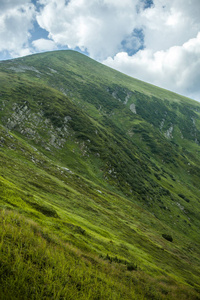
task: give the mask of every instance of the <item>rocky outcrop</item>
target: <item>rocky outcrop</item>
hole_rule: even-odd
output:
[[[134,103],[133,102],[130,106],[130,110],[135,114],[138,113],[136,111],[136,107]]]
[[[5,126],[10,130],[14,130],[25,136],[29,139],[33,139],[36,144],[41,144],[46,150],[50,150],[52,146],[53,147],[58,148],[62,148],[67,140],[70,131],[67,123],[71,120],[71,116],[65,116],[63,119],[63,123],[62,127],[56,127],[52,124],[51,120],[45,117],[43,111],[41,110],[37,113],[32,111],[26,104],[21,106],[15,103],[13,106],[13,113],[7,118]]]

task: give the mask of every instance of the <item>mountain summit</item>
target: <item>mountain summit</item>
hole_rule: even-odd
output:
[[[2,239],[0,254],[2,261],[0,268],[0,296],[4,299],[12,299],[12,293],[16,295],[16,299],[190,299],[200,299],[200,287],[199,283],[200,269],[199,237],[200,215],[200,103],[129,77],[105,66],[77,52],[71,51],[56,51],[0,62],[0,163],[1,167],[0,180],[1,235]]]

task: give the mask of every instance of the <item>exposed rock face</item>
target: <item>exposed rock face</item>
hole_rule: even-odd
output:
[[[114,99],[119,100],[117,101],[123,102],[124,106],[125,105],[129,102],[128,101],[131,97],[133,93],[132,92],[128,90],[123,88],[115,87],[115,89],[114,90],[108,87],[107,87],[106,91],[110,93]]]
[[[70,115],[63,118],[63,127],[56,127],[52,124],[51,119],[45,118],[44,114],[42,110],[37,113],[34,112],[26,105],[21,106],[15,103],[13,106],[13,113],[7,118],[6,122],[6,126],[9,130],[13,130],[13,129],[17,131],[28,138],[34,140],[37,144],[41,144],[45,149],[49,150],[52,146],[56,148],[62,148],[64,145],[69,135],[69,129],[67,124],[71,119]]]
[[[130,110],[135,114],[138,113],[136,111],[136,107],[134,103],[133,102],[130,106]]]
[[[31,71],[35,72],[39,74],[40,73],[36,68],[28,66],[22,65],[17,65],[15,66],[9,67],[8,69],[15,71],[17,73],[29,71]]]
[[[173,135],[172,135],[174,127],[173,126],[172,124],[169,129],[165,132],[165,137],[169,139],[173,138]]]
[[[132,94],[131,92],[128,92],[126,97],[125,98],[124,104],[126,105],[128,102],[128,101],[130,98]]]

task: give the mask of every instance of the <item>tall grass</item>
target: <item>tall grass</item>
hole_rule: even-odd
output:
[[[21,216],[17,213],[9,210],[0,210],[0,259],[0,299],[71,299],[160,299],[179,299],[178,294],[183,299],[197,299],[197,294],[186,287],[179,287],[173,282],[164,278],[155,287],[156,281],[149,276],[140,271],[135,272],[131,272],[123,265],[108,262],[93,255],[89,255],[63,242],[44,228],[41,227],[36,223]]]

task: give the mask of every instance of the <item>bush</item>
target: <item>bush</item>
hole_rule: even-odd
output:
[[[171,235],[167,234],[162,234],[162,237],[167,240],[171,242],[173,241],[173,239]]]
[[[154,176],[159,180],[161,180],[161,177],[158,175],[160,174],[154,173]]]
[[[182,194],[178,194],[178,196],[182,198],[184,200],[189,203],[190,201],[186,196]]]
[[[137,269],[137,264],[131,263],[130,262],[127,266],[127,270],[130,271],[136,271]]]

